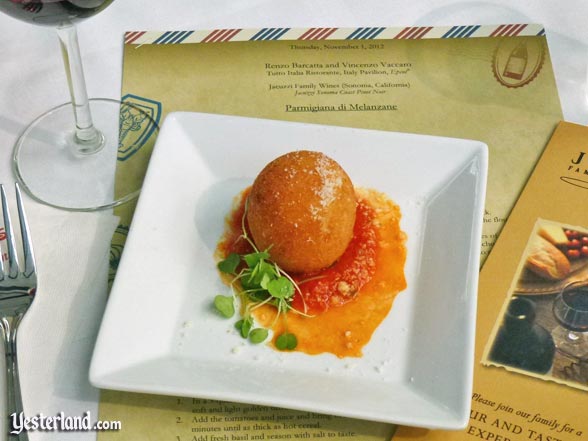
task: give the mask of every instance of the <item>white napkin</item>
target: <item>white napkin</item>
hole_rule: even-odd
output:
[[[86,213],[67,213],[25,201],[38,270],[38,288],[36,297],[20,327],[18,339],[19,367],[25,417],[31,417],[39,415],[54,416],[63,411],[64,416],[81,417],[89,410],[92,422],[98,419],[99,390],[89,385],[88,374],[90,360],[107,297],[107,282],[110,241],[119,219],[108,212]],[[91,440],[96,438],[96,432],[29,431],[30,441],[66,439]]]

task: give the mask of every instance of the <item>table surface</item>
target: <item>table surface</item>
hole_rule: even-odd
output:
[[[483,2],[470,1],[422,0],[415,2],[395,0],[284,0],[280,1],[260,0],[118,0],[100,14],[79,25],[78,30],[89,93],[91,97],[119,98],[121,83],[122,42],[123,32],[130,30],[181,30],[225,28],[394,26],[522,23],[540,23],[545,25],[564,116],[567,121],[583,124],[588,122],[587,78],[588,56],[588,28],[586,24],[588,5],[584,0],[557,2],[550,0],[487,0]],[[26,124],[48,109],[67,101],[68,93],[56,35],[53,29],[28,25],[0,13],[0,182],[12,184],[11,156],[12,146]],[[29,365],[21,365],[25,409],[30,416],[43,412],[67,411],[73,416],[97,411],[98,392],[87,383],[87,359],[92,350],[86,348],[82,355],[68,354],[73,363],[44,364],[39,355],[29,354],[25,359]],[[62,350],[64,342],[76,341],[71,334],[79,331],[66,320],[76,314],[76,308],[86,308],[87,326],[93,330],[97,329],[106,297],[106,285],[100,285],[100,292],[94,299],[91,313],[81,302],[71,302],[69,313],[57,322],[53,339],[43,340],[44,334],[31,325],[24,328],[19,340],[28,343],[20,348],[21,353],[43,343],[45,351]],[[41,206],[27,198],[26,203],[34,214],[36,225],[45,225],[45,231],[51,231],[52,223],[63,223],[63,218],[71,215]],[[95,433],[79,433],[31,432],[30,440],[40,440],[72,438],[90,440],[95,439]],[[63,244],[55,243],[53,253],[69,253]],[[64,388],[69,378],[76,378],[76,382]],[[84,241],[92,242],[95,238],[83,236]],[[71,231],[73,236],[82,232]]]

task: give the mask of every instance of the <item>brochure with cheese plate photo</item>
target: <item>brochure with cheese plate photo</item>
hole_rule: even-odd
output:
[[[514,208],[492,252],[480,274],[476,352],[472,406],[469,425],[464,431],[440,431],[399,427],[393,440],[469,441],[478,438],[490,440],[578,441],[586,439],[588,432],[586,413],[588,406],[588,267],[588,207],[584,202],[588,194],[588,127],[562,122],[558,126]]]

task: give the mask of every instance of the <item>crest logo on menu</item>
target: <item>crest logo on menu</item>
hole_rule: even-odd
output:
[[[588,189],[588,152],[581,151],[570,160],[567,169],[568,174],[565,176],[561,176],[560,179],[565,182],[572,185],[583,188]]]
[[[119,224],[116,229],[112,239],[110,251],[109,262],[109,273],[108,280],[109,284],[112,284],[114,280],[120,262],[124,247],[124,244],[128,235],[129,230],[129,226],[125,225]]]
[[[119,124],[119,146],[117,159],[124,162],[137,153],[158,130],[162,112],[162,106],[160,102],[135,95],[127,94],[122,99]]]

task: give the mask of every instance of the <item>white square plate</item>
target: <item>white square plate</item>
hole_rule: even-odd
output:
[[[470,411],[478,270],[487,170],[487,145],[477,141],[199,113],[175,113],[168,116],[158,138],[96,344],[90,371],[91,382],[97,387],[140,392],[187,396],[267,405],[430,428],[458,429],[465,427]],[[330,354],[314,355],[278,352],[265,345],[251,345],[237,335],[232,321],[221,318],[210,309],[214,295],[228,291],[218,276],[213,255],[235,196],[250,184],[265,164],[282,154],[297,149],[321,150],[339,162],[357,186],[383,191],[402,208],[401,228],[407,233],[406,289],[397,296],[391,312],[375,332],[362,357],[340,359]]]

